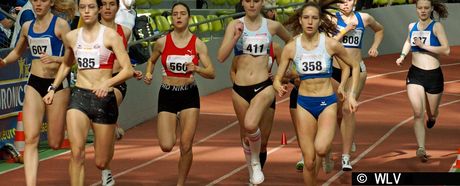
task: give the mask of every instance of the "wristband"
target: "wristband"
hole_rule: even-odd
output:
[[[340,29],[340,34],[344,35],[348,32],[344,29],[342,29],[341,31]]]
[[[402,52],[400,55],[401,56],[405,57],[406,55],[406,54]]]

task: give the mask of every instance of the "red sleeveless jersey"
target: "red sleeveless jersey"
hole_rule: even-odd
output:
[[[124,33],[121,25],[117,24],[117,28],[116,30],[118,34],[122,37],[123,45],[124,43],[125,48],[127,48],[127,40]],[[114,53],[112,52],[110,56],[109,57],[109,62],[111,62],[113,64],[116,59],[116,57]]]
[[[192,73],[187,73],[186,62],[192,62],[196,65],[198,65],[198,56],[196,50],[196,45],[195,45],[197,36],[193,35],[190,40],[186,47],[182,48],[178,48],[174,43],[172,39],[171,33],[166,35],[166,40],[164,49],[161,57],[161,61],[166,74],[166,76],[175,77],[182,77],[189,78]]]

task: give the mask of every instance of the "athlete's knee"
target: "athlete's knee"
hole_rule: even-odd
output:
[[[244,126],[247,132],[248,130],[251,134],[252,133],[256,132],[259,127],[258,126],[258,122],[256,122],[254,118],[245,118],[244,122]]]
[[[39,141],[39,135],[26,135],[25,138],[25,144],[28,145],[38,145]]]
[[[192,152],[192,143],[182,143],[180,147],[181,156],[182,155],[191,154]]]
[[[52,139],[48,138],[48,143],[49,147],[53,149],[53,150],[57,150],[60,149],[62,141],[57,139]]]
[[[82,147],[76,148],[72,148],[71,153],[71,158],[72,162],[76,163],[77,164],[84,164],[85,158],[85,150],[84,146]]]
[[[344,115],[351,115],[352,114],[352,110],[351,112],[349,105],[348,107],[348,102],[347,104],[343,104],[342,109],[341,107],[342,113],[341,112],[342,117]]]
[[[413,112],[414,116],[415,119],[419,119],[424,117],[424,112],[422,111],[418,111],[420,110],[416,111]]]
[[[96,167],[101,170],[107,169],[106,168],[109,163],[109,159],[107,158],[96,158],[95,163]]]
[[[304,158],[304,166],[307,171],[313,171],[315,168],[315,158]]]
[[[160,147],[163,152],[171,152],[175,144],[173,142],[169,142],[167,143],[160,143]]]
[[[329,147],[325,145],[315,145],[316,154],[321,157],[323,157],[328,153]]]

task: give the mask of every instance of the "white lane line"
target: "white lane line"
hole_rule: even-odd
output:
[[[170,152],[156,158],[148,161],[136,166],[116,174],[112,177],[116,178],[120,176],[124,175],[135,170],[142,168],[148,165],[163,159],[179,152],[181,150],[178,148],[175,150]],[[193,144],[193,146],[195,146],[206,141],[211,138],[221,133],[238,124],[238,120],[235,121],[223,128],[217,131],[198,141]],[[276,104],[279,104],[285,102],[289,100],[289,97],[276,102]],[[102,183],[99,181],[97,182],[90,185],[92,186],[96,186]]]
[[[369,147],[351,162],[352,165],[354,165],[363,158],[371,151],[377,147],[379,145],[386,139],[395,131],[400,127],[413,119],[413,115],[412,117],[410,117],[401,122],[392,128],[384,135],[372,145]],[[324,186],[328,186],[342,175],[344,174],[344,171],[340,170],[340,171],[330,178],[322,185]],[[449,102],[439,105],[439,107],[441,107],[460,102],[460,99],[457,99],[457,100]]]
[[[211,186],[216,184],[220,182],[237,173],[247,167],[247,164],[245,164],[235,169],[219,178],[207,184],[206,186]],[[279,150],[286,145],[280,145],[275,148],[272,149],[267,152],[267,155],[271,155],[270,154],[275,152]],[[292,141],[296,140],[296,136],[295,136],[291,138],[287,141],[288,144],[294,142]]]

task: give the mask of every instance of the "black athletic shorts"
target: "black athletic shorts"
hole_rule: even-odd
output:
[[[424,70],[412,65],[409,69],[408,74],[406,80],[406,85],[411,84],[415,84],[420,85],[425,88],[425,92],[432,94],[438,94],[443,92],[444,88],[444,80],[442,71],[440,67],[436,69],[430,70]]]
[[[109,92],[108,95],[102,98],[98,98],[91,90],[75,87],[72,91],[70,103],[68,109],[75,109],[79,110],[87,115],[90,120],[95,123],[104,124],[115,124],[117,120],[118,116],[118,108],[114,92]]]
[[[158,104],[158,113],[163,112],[168,112],[176,114],[181,111],[190,108],[200,108],[200,101],[199,92],[197,87],[195,83],[190,84],[181,86],[175,86],[166,84],[162,84],[159,91]]]

